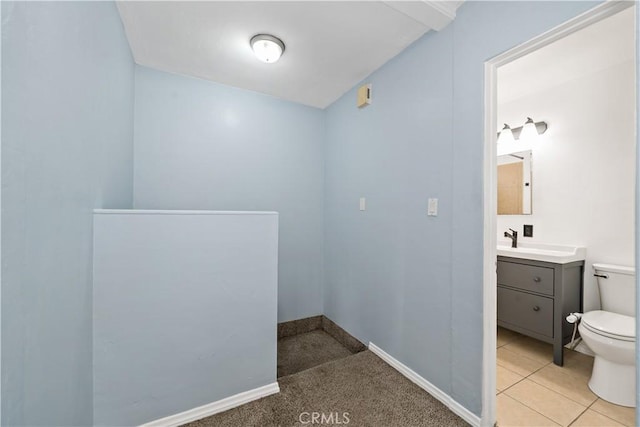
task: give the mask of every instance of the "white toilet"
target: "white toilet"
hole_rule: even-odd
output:
[[[584,341],[595,354],[595,360],[589,386],[594,393],[603,399],[622,406],[635,407],[636,374],[635,357],[635,343],[636,339],[635,320],[635,269],[630,267],[602,264],[592,264],[598,283],[602,309],[589,312],[584,314],[579,325],[579,332]]]

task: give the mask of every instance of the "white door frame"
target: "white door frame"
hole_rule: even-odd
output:
[[[496,421],[496,352],[497,304],[496,300],[497,286],[496,268],[497,252],[497,159],[496,136],[498,132],[497,125],[497,68],[522,57],[588,26],[630,7],[634,6],[635,2],[625,1],[607,1],[572,19],[544,33],[485,62],[484,168],[484,196],[483,200],[484,230],[483,287],[483,373],[482,408],[481,426],[493,427]],[[636,212],[636,223],[638,220],[638,212]]]

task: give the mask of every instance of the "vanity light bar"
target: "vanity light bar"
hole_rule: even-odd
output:
[[[544,134],[547,131],[548,127],[547,123],[543,121],[539,122],[535,122],[534,125],[535,124],[538,135]],[[524,125],[516,128],[511,128],[514,140],[518,140],[521,133],[524,127]],[[498,132],[498,137],[500,134],[500,132]],[[528,120],[532,120],[529,117]]]

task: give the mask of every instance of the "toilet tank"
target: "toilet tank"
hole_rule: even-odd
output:
[[[635,317],[635,269],[631,267],[606,264],[593,264],[593,269],[597,279],[599,290],[602,310],[617,313]]]

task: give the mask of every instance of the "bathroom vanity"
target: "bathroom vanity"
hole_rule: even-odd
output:
[[[497,269],[497,322],[500,326],[545,342],[553,344],[554,354],[554,364],[563,366],[563,346],[570,342],[573,328],[565,319],[570,312],[582,312],[584,258],[585,248],[544,245],[532,245],[528,247],[510,248],[503,246],[498,246]]]

